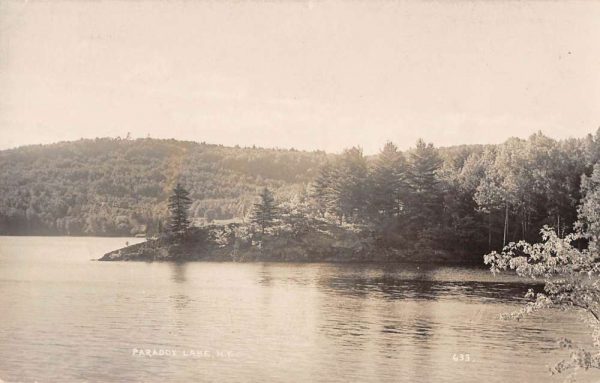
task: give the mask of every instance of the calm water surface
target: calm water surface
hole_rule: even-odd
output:
[[[556,348],[556,339],[562,335],[587,343],[590,331],[572,314],[549,312],[518,322],[498,320],[500,314],[518,308],[518,299],[528,288],[513,277],[495,277],[483,269],[405,265],[270,264],[202,263],[177,264],[157,263],[97,262],[90,260],[126,243],[124,238],[0,237],[0,380],[32,382],[60,381],[221,382],[507,382],[559,382],[563,379],[548,376],[546,365],[560,360],[564,352]],[[600,374],[580,373],[577,381],[588,382],[600,381]],[[164,354],[168,350],[176,355],[143,356],[139,349]]]

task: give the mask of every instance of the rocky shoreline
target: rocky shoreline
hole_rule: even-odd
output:
[[[259,240],[247,238],[239,234],[239,225],[209,226],[201,228],[195,228],[183,238],[173,238],[163,237],[132,245],[106,253],[99,261],[138,261],[149,262],[212,261],[263,262],[267,261],[284,262],[416,262],[457,263],[465,263],[465,258],[442,250],[423,249],[419,251],[387,248],[379,246],[370,238],[359,233],[337,232],[307,231],[293,235],[289,233],[272,233],[263,235]]]

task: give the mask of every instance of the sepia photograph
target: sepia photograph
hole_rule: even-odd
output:
[[[0,0],[0,383],[95,382],[190,383],[194,382],[443,383],[600,383],[600,0]]]

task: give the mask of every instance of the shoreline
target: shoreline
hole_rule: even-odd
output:
[[[387,261],[375,260],[316,260],[312,261],[290,260],[254,260],[240,261],[205,258],[207,259],[187,260],[103,260],[99,258],[97,259],[91,259],[91,261],[102,262],[137,262],[156,263],[175,264],[198,263],[231,263],[258,264],[262,263],[271,264],[296,264],[300,265],[307,264],[327,264],[370,265],[401,265],[406,264],[421,265],[444,266],[462,266],[480,269],[487,270],[487,266],[483,262],[479,263],[475,262],[455,262],[433,261],[399,260],[391,260]]]
[[[258,244],[233,238],[225,243],[218,243],[207,236],[195,234],[182,239],[162,238],[149,240],[129,245],[106,253],[96,261],[107,262],[171,262],[175,263],[192,262],[237,262],[244,263],[259,262],[282,263],[383,264],[405,263],[446,265],[463,265],[484,267],[483,254],[479,255],[430,249],[397,249],[386,247],[379,247],[367,241],[353,241],[349,243],[337,239],[322,243],[302,241],[285,236],[264,237]]]

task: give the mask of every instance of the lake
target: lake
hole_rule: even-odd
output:
[[[0,381],[92,381],[188,382],[195,381],[246,382],[506,382],[561,382],[565,377],[549,377],[547,366],[567,355],[555,343],[562,335],[589,345],[589,330],[574,313],[548,312],[518,322],[501,320],[498,315],[516,309],[528,287],[512,276],[494,276],[485,269],[404,264],[390,265],[246,263],[137,263],[92,261],[106,252],[141,239],[110,238],[0,237]],[[578,373],[578,382],[600,381],[600,373]]]

